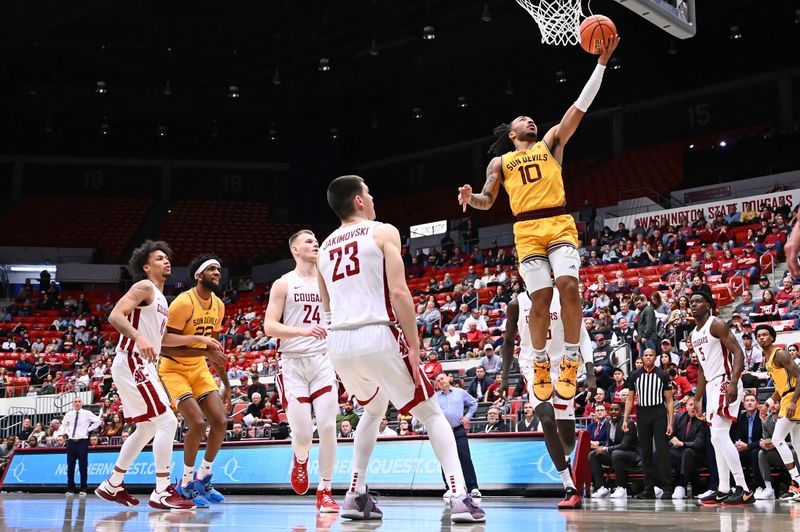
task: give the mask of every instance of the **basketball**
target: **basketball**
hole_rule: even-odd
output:
[[[615,25],[608,17],[601,15],[593,15],[588,17],[581,23],[579,31],[581,47],[589,53],[596,55],[600,55],[600,50],[604,43],[607,43],[609,38],[617,32]]]

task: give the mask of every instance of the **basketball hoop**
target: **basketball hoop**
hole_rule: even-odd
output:
[[[536,22],[542,35],[542,43],[552,45],[574,45],[579,43],[579,25],[583,16],[581,4],[581,0],[517,0],[518,4],[524,8]]]

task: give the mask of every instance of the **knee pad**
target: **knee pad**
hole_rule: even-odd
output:
[[[170,411],[168,411],[156,417],[151,420],[156,430],[160,431],[162,430],[166,431],[168,430],[174,433],[177,428],[177,417]]]

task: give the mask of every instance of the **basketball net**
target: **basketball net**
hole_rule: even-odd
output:
[[[536,22],[542,35],[542,43],[552,45],[574,45],[579,43],[579,26],[583,15],[581,5],[581,0],[517,0],[518,4],[528,12]]]

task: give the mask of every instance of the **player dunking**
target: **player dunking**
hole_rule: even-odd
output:
[[[797,403],[800,396],[800,368],[788,353],[774,344],[777,338],[775,329],[769,325],[763,324],[756,327],[756,337],[763,350],[765,366],[775,388],[774,394],[766,401],[765,406],[770,409],[775,403],[779,404],[778,418],[772,436],[772,440],[792,479],[789,489],[780,499],[785,500],[800,500],[800,472],[794,461],[792,450],[786,442],[787,434],[791,436],[793,446],[796,450],[800,444],[800,414],[797,410]],[[759,498],[758,489],[755,498]]]
[[[212,482],[212,468],[214,460],[222,445],[227,427],[226,411],[230,406],[230,385],[228,381],[222,345],[212,337],[218,334],[226,309],[218,295],[222,295],[220,258],[212,254],[201,254],[190,261],[189,271],[195,286],[177,296],[170,306],[167,327],[168,333],[185,337],[195,335],[203,338],[203,342],[189,343],[187,347],[173,348],[164,348],[159,364],[159,375],[174,407],[181,413],[188,426],[184,439],[184,464],[182,478],[176,489],[180,495],[193,502],[200,508],[207,508],[210,502],[219,503],[224,501],[224,496],[214,489]],[[210,430],[202,463],[195,476],[194,468],[200,443],[205,433],[205,418],[209,422]],[[208,367],[206,360],[214,366],[225,387],[225,400],[220,396],[218,387]]]
[[[703,412],[702,399],[708,389],[705,417],[710,426],[711,441],[714,448],[719,480],[718,490],[700,499],[702,504],[715,504],[738,505],[754,503],[755,498],[746,483],[738,452],[729,434],[732,423],[736,421],[743,396],[743,388],[740,378],[744,365],[744,356],[740,346],[730,329],[721,319],[715,317],[710,313],[714,301],[706,293],[696,293],[691,296],[690,307],[696,326],[691,332],[691,345],[699,360],[697,391],[695,397],[695,412]],[[737,487],[731,492],[730,485],[731,472]]]
[[[331,324],[327,344],[332,363],[348,392],[356,397],[364,409],[354,440],[351,485],[341,506],[341,517],[353,519],[382,519],[382,514],[373,495],[367,490],[365,474],[377,437],[379,425],[390,399],[401,412],[410,413],[426,427],[435,455],[440,462],[452,494],[450,501],[452,522],[477,522],[486,520],[484,512],[467,493],[452,429],[440,408],[431,384],[420,371],[419,341],[412,298],[407,286],[401,253],[399,232],[393,226],[376,222],[373,199],[361,176],[341,176],[331,182],[327,191],[328,203],[341,221],[342,225],[323,241],[319,255],[319,288],[326,320]]]
[[[575,396],[579,355],[580,330],[582,326],[582,314],[578,286],[580,259],[577,249],[578,236],[574,220],[565,210],[566,201],[561,167],[565,145],[573,135],[599,89],[605,67],[620,39],[615,35],[610,37],[598,60],[597,66],[576,102],[569,108],[559,124],[553,127],[539,140],[537,126],[531,117],[519,116],[509,124],[503,124],[495,129],[497,140],[489,150],[496,155],[488,165],[486,181],[480,194],[473,194],[471,185],[460,186],[458,200],[465,210],[467,205],[483,210],[489,209],[496,199],[501,182],[509,195],[511,209],[517,220],[514,226],[515,244],[521,261],[520,273],[532,298],[532,316],[529,322],[534,353],[533,395],[540,401],[549,401],[554,391],[550,367],[551,363],[545,348],[550,321],[548,315],[553,292],[552,273],[560,293],[565,339],[565,353],[561,358],[555,394],[567,401]]]
[[[566,400],[557,396],[545,401],[540,401],[532,391],[533,373],[533,350],[528,323],[532,302],[527,292],[521,292],[515,300],[508,304],[506,312],[507,319],[501,355],[503,361],[502,372],[502,390],[508,390],[508,375],[513,357],[515,339],[518,333],[520,337],[520,352],[518,360],[520,369],[528,384],[528,393],[536,414],[541,423],[548,452],[560,476],[565,488],[565,499],[558,504],[559,509],[577,509],[582,507],[581,495],[575,487],[569,466],[569,458],[575,446],[575,422],[574,399]],[[547,350],[555,365],[559,363],[564,350],[564,328],[561,319],[560,297],[557,288],[554,292],[549,312],[550,328],[550,340]],[[585,327],[581,327],[579,344],[586,371],[586,387],[592,390],[596,388],[591,341]]]
[[[140,502],[126,490],[124,483],[125,473],[144,447],[152,440],[156,477],[156,487],[149,497],[149,506],[160,509],[193,510],[195,505],[179,496],[169,481],[173,444],[178,421],[169,407],[169,400],[158,378],[154,362],[163,344],[167,344],[166,333],[168,307],[166,299],[162,293],[166,279],[171,276],[170,249],[165,242],[148,240],[133,252],[130,262],[131,273],[137,281],[110,312],[109,321],[120,334],[112,367],[112,376],[124,408],[126,422],[136,423],[136,430],[124,441],[110,477],[103,481],[94,492],[101,498],[127,506],[136,506]]]
[[[278,350],[280,367],[276,383],[291,430],[294,453],[291,483],[296,494],[305,494],[309,487],[307,465],[312,442],[313,424],[311,410],[313,404],[319,438],[319,463],[320,477],[316,495],[316,508],[321,512],[338,513],[339,507],[332,495],[331,483],[336,457],[336,417],[338,406],[336,375],[326,351],[327,330],[322,326],[317,270],[319,245],[313,231],[301,230],[289,237],[289,246],[297,267],[276,281],[272,286],[264,323],[266,335],[279,338]]]

